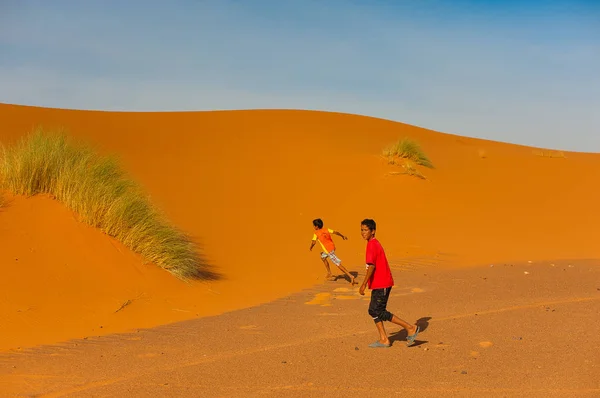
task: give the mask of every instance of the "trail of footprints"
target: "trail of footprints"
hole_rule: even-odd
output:
[[[359,295],[359,287],[345,288],[347,287],[341,287],[333,290],[333,292],[323,292],[315,293],[313,297],[304,303],[308,305],[317,305],[325,307],[332,306],[334,300],[370,300],[370,290],[366,291],[364,296]],[[395,287],[389,297],[397,297],[417,293],[422,293],[426,290],[418,287],[411,287],[405,288]]]

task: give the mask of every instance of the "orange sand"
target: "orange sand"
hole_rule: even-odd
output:
[[[325,273],[317,251],[309,252],[312,219],[318,217],[350,237],[346,242],[336,239],[338,254],[350,271],[363,271],[364,242],[359,235],[359,221],[366,217],[376,219],[390,261],[396,266],[423,264],[442,266],[470,266],[491,263],[567,258],[599,258],[600,252],[596,237],[600,214],[594,210],[600,201],[600,187],[592,182],[600,169],[600,155],[565,152],[566,158],[546,158],[533,148],[444,134],[390,121],[346,114],[300,111],[238,111],[166,113],[126,113],[58,110],[0,104],[0,143],[10,144],[36,126],[66,128],[71,135],[91,142],[102,152],[117,153],[125,167],[147,190],[172,221],[200,241],[209,260],[225,278],[218,282],[185,284],[152,265],[143,265],[138,257],[107,236],[76,221],[72,213],[61,204],[44,197],[9,197],[9,206],[0,210],[0,350],[43,344],[146,327],[220,313],[273,300],[322,282]],[[422,169],[428,180],[387,173],[398,170],[378,157],[383,147],[404,136],[416,139],[435,164],[436,170]],[[116,312],[129,299],[131,304]]]

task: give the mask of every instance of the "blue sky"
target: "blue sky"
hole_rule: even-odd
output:
[[[0,3],[0,102],[64,108],[143,111],[282,108],[329,110],[380,117],[450,133],[514,143],[569,150],[600,152],[600,1],[381,0],[315,0],[81,1],[5,0]]]

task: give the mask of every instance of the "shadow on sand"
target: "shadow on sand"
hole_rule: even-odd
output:
[[[406,342],[407,334],[406,329],[402,329],[396,332],[392,332],[389,337],[390,343],[393,345],[397,341],[402,342]],[[416,321],[416,324],[420,329],[418,337],[428,328],[431,317],[422,317]],[[409,347],[415,347],[428,342],[429,341],[420,340],[416,339]]]
[[[328,280],[333,281],[337,281],[338,279],[342,279],[348,281],[346,282],[350,283],[350,279],[346,275],[342,273],[342,274],[335,275],[330,279]],[[354,271],[349,271],[350,274],[354,276],[355,280],[358,279],[358,272]]]

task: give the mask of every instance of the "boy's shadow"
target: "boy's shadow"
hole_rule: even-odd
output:
[[[392,345],[397,341],[406,342],[407,334],[406,329],[402,329],[396,332],[392,332],[389,337],[390,342]],[[432,319],[431,317],[422,317],[416,321],[416,325],[419,326],[419,333],[417,337],[420,337],[423,332],[427,329],[429,325],[428,321]],[[409,347],[414,347],[429,342],[427,341],[421,340],[415,339],[413,343]]]
[[[335,275],[329,280],[333,281],[337,281],[338,279],[342,279],[348,282],[350,282],[350,280],[346,275],[342,273],[342,274]],[[354,276],[355,279],[359,278],[358,277],[358,272],[354,271],[349,271],[350,274]]]

